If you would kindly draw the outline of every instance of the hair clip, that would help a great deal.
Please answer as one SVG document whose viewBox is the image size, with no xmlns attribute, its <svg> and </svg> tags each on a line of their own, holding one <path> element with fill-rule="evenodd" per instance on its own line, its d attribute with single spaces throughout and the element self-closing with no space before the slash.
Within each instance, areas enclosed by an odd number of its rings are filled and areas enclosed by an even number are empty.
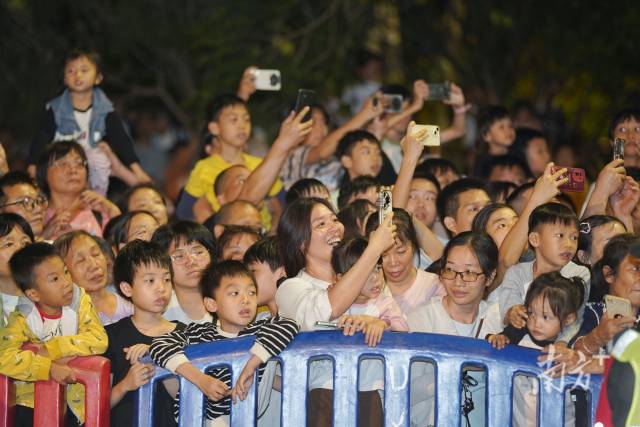
<svg viewBox="0 0 640 427">
<path fill-rule="evenodd" d="M 587 234 L 591 233 L 592 228 L 590 223 L 588 222 L 583 222 L 579 224 L 579 232 L 582 233 Z"/>
</svg>

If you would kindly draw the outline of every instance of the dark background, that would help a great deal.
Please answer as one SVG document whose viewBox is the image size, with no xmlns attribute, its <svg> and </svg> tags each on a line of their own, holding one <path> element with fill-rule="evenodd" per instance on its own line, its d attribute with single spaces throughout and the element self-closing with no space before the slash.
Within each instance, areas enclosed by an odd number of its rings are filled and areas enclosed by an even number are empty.
<svg viewBox="0 0 640 427">
<path fill-rule="evenodd" d="M 594 171 L 607 157 L 606 129 L 613 113 L 624 106 L 639 105 L 640 83 L 638 45 L 640 38 L 640 4 L 636 1 L 408 1 L 243 1 L 199 0 L 180 2 L 169 0 L 87 1 L 3 0 L 0 9 L 0 139 L 7 148 L 12 168 L 18 168 L 45 102 L 60 93 L 64 53 L 75 46 L 98 49 L 105 63 L 103 88 L 132 127 L 135 138 L 145 138 L 145 122 L 161 116 L 182 131 L 184 143 L 196 143 L 203 121 L 203 107 L 214 94 L 235 91 L 242 71 L 250 64 L 282 70 L 284 89 L 277 93 L 258 93 L 249 101 L 254 125 L 264 128 L 270 137 L 276 132 L 283 111 L 300 87 L 314 88 L 324 100 L 340 95 L 344 87 L 356 81 L 354 54 L 365 47 L 385 57 L 384 81 L 408 85 L 418 77 L 430 82 L 455 81 L 474 105 L 501 103 L 511 107 L 523 99 L 535 108 L 554 144 L 571 142 L 578 149 L 580 164 Z M 440 124 L 448 120 L 449 109 L 431 103 L 420 115 Z M 444 154 L 460 163 L 465 149 L 460 141 L 446 147 Z"/>
</svg>

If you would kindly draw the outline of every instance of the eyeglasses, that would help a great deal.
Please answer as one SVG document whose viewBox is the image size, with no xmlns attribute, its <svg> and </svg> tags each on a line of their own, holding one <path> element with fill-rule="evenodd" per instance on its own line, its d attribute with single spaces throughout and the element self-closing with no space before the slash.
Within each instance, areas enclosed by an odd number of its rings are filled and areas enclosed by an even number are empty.
<svg viewBox="0 0 640 427">
<path fill-rule="evenodd" d="M 455 280 L 459 274 L 464 282 L 473 282 L 477 281 L 478 277 L 485 274 L 484 272 L 480 272 L 466 271 L 459 272 L 447 267 L 442 270 L 440 274 L 441 278 L 448 280 Z"/>
<path fill-rule="evenodd" d="M 203 259 L 208 253 L 207 249 L 203 247 L 198 247 L 187 250 L 180 250 L 176 251 L 170 256 L 173 262 L 177 265 L 183 265 L 187 263 L 190 259 L 199 260 Z"/>
<path fill-rule="evenodd" d="M 27 211 L 33 211 L 36 206 L 42 207 L 48 202 L 47 198 L 43 195 L 36 198 L 25 197 L 16 201 L 2 205 L 0 208 L 3 208 L 16 205 L 20 205 Z"/>
<path fill-rule="evenodd" d="M 76 160 L 72 161 L 68 160 L 58 159 L 50 163 L 50 167 L 58 168 L 67 170 L 74 169 L 84 169 L 87 165 L 87 161 L 83 160 Z"/>
</svg>

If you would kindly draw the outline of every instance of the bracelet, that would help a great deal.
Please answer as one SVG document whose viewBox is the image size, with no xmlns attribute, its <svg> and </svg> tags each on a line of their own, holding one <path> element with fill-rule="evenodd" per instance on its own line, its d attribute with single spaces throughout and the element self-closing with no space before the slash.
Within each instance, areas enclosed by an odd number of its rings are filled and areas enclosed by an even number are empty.
<svg viewBox="0 0 640 427">
<path fill-rule="evenodd" d="M 467 112 L 471 107 L 471 105 L 469 104 L 465 104 L 465 105 L 453 107 L 454 114 L 463 114 Z"/>
</svg>

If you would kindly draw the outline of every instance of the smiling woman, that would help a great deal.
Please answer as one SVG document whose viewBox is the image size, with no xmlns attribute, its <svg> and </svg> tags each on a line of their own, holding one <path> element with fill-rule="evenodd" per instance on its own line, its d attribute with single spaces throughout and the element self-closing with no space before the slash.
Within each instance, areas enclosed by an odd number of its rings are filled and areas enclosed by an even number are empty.
<svg viewBox="0 0 640 427">
<path fill-rule="evenodd" d="M 276 300 L 280 315 L 294 319 L 300 324 L 303 331 L 314 331 L 318 321 L 332 321 L 342 316 L 357 299 L 381 256 L 395 239 L 395 226 L 392 221 L 393 215 L 389 215 L 383 224 L 371 234 L 368 244 L 362 255 L 352 267 L 338 279 L 331 263 L 333 250 L 343 238 L 344 227 L 339 221 L 331 204 L 324 199 L 302 198 L 289 205 L 281 216 L 277 231 L 278 244 L 288 278 L 281 284 L 276 293 Z M 331 362 L 323 360 L 310 363 L 308 413 L 314 416 L 307 419 L 307 425 L 322 426 L 331 425 L 333 418 L 333 391 Z M 361 392 L 359 410 L 372 411 L 377 406 L 373 398 L 380 398 L 375 392 Z M 365 417 L 360 416 L 360 424 L 366 425 Z"/>
</svg>

